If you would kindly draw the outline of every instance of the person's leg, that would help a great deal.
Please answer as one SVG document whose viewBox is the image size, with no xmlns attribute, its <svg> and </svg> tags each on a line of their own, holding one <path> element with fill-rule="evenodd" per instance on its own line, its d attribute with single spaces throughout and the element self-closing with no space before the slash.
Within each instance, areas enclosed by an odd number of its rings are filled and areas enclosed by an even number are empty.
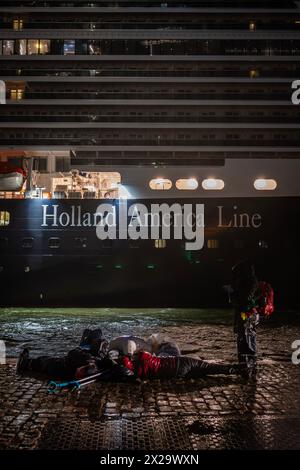
<svg viewBox="0 0 300 470">
<path fill-rule="evenodd" d="M 239 362 L 243 362 L 251 365 L 256 363 L 257 350 L 256 335 L 256 320 L 253 315 L 245 320 L 241 320 L 238 324 L 238 333 L 237 340 L 238 356 Z"/>
<path fill-rule="evenodd" d="M 36 372 L 40 373 L 45 374 L 50 377 L 65 377 L 72 376 L 72 370 L 69 368 L 66 357 L 59 358 L 55 357 L 47 356 L 40 356 L 40 357 L 29 360 L 28 369 L 30 371 Z"/>
<path fill-rule="evenodd" d="M 226 374 L 226 375 L 238 372 L 237 367 L 234 365 L 229 364 L 211 363 L 202 360 L 189 357 L 182 357 L 182 356 L 178 358 L 178 368 L 177 377 L 192 378 L 197 378 L 202 377 L 207 375 Z"/>
<path fill-rule="evenodd" d="M 50 377 L 62 377 L 64 378 L 68 377 L 73 378 L 75 374 L 77 368 L 86 365 L 92 357 L 89 353 L 79 348 L 70 351 L 65 357 L 61 357 L 41 356 L 37 358 L 29 359 L 29 370 L 45 374 Z"/>
</svg>

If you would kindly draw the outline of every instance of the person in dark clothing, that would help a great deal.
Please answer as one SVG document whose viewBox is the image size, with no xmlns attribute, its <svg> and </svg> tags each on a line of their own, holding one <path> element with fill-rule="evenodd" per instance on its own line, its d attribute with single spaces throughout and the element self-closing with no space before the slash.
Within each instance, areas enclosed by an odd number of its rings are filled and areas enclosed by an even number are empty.
<svg viewBox="0 0 300 470">
<path fill-rule="evenodd" d="M 29 358 L 29 351 L 26 347 L 19 357 L 17 365 L 17 373 L 30 372 L 42 373 L 51 378 L 71 379 L 75 378 L 79 379 L 101 372 L 105 372 L 105 379 L 108 380 L 122 379 L 131 375 L 124 367 L 117 364 L 107 356 L 108 344 L 107 340 L 102 337 L 102 333 L 100 329 L 96 330 L 90 330 L 86 329 L 83 334 L 80 342 L 80 346 L 70 351 L 65 357 L 42 356 L 35 358 Z"/>
<path fill-rule="evenodd" d="M 254 368 L 256 364 L 257 352 L 256 329 L 259 322 L 259 316 L 256 312 L 256 308 L 258 304 L 258 288 L 259 284 L 255 272 L 255 267 L 250 263 L 245 261 L 235 265 L 232 271 L 231 302 L 235 308 L 234 331 L 237 336 L 237 343 L 238 361 L 241 363 L 246 363 L 249 368 Z"/>
</svg>

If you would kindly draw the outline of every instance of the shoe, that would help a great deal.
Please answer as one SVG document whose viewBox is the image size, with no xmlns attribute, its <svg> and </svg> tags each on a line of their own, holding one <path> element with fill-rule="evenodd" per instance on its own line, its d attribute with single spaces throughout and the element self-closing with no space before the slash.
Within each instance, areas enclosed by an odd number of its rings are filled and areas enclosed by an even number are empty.
<svg viewBox="0 0 300 470">
<path fill-rule="evenodd" d="M 17 374 L 20 374 L 29 369 L 29 352 L 28 348 L 24 348 L 22 352 L 20 354 L 17 362 L 16 371 Z"/>
<path fill-rule="evenodd" d="M 239 375 L 244 378 L 248 379 L 249 377 L 249 373 L 248 368 L 246 363 L 239 363 L 241 364 L 236 364 L 232 366 L 229 372 L 230 374 L 235 375 Z"/>
</svg>

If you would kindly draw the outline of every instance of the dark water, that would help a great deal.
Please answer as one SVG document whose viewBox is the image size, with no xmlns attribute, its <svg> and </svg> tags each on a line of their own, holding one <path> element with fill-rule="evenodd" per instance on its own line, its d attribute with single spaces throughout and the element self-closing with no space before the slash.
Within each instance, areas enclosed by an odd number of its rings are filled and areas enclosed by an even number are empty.
<svg viewBox="0 0 300 470">
<path fill-rule="evenodd" d="M 124 334 L 134 334 L 142 336 L 157 330 L 164 326 L 170 325 L 191 324 L 227 323 L 232 321 L 232 312 L 228 310 L 172 309 L 112 309 L 108 308 L 88 309 L 69 309 L 63 308 L 47 309 L 3 308 L 0 311 L 0 339 L 5 341 L 8 358 L 17 356 L 23 347 L 28 347 L 33 351 L 33 355 L 49 352 L 60 354 L 77 345 L 81 337 L 82 331 L 87 327 L 93 328 L 100 327 L 105 335 L 109 338 Z"/>
<path fill-rule="evenodd" d="M 178 336 L 182 334 L 186 342 L 190 342 L 185 331 L 193 331 L 200 327 L 205 334 L 205 325 L 216 325 L 212 328 L 208 328 L 205 340 L 210 341 L 211 330 L 215 332 L 222 325 L 232 325 L 233 319 L 233 312 L 229 309 L 118 309 L 107 308 L 87 309 L 75 309 L 57 308 L 53 309 L 5 308 L 0 308 L 0 339 L 5 341 L 7 357 L 16 357 L 23 347 L 29 347 L 33 356 L 47 353 L 59 355 L 78 345 L 84 328 L 101 328 L 104 335 L 108 338 L 125 334 L 132 334 L 143 336 L 172 327 Z M 274 326 L 300 324 L 300 315 L 295 312 L 278 312 L 268 324 Z"/>
</svg>

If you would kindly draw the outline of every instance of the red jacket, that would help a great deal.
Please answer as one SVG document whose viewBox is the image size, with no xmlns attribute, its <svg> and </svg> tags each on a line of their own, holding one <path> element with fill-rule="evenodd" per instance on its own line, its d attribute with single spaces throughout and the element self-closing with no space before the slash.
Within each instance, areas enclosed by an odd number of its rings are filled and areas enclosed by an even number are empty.
<svg viewBox="0 0 300 470">
<path fill-rule="evenodd" d="M 135 372 L 138 377 L 142 379 L 168 378 L 175 377 L 177 373 L 178 363 L 178 358 L 173 356 L 167 357 L 157 357 L 147 352 L 141 351 L 138 354 L 137 360 L 133 361 L 128 357 L 124 355 L 123 361 L 123 365 L 127 368 Z"/>
</svg>

